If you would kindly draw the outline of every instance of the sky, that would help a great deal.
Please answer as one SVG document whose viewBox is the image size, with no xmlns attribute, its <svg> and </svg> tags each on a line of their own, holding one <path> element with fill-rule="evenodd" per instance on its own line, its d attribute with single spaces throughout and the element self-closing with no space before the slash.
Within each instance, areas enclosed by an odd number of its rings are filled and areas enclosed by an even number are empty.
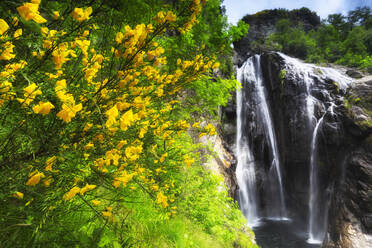
<svg viewBox="0 0 372 248">
<path fill-rule="evenodd" d="M 339 13 L 347 14 L 348 11 L 354 9 L 359 6 L 368 6 L 372 8 L 372 0 L 224 0 L 223 4 L 226 8 L 226 13 L 228 17 L 229 23 L 236 24 L 244 15 L 249 14 L 253 14 L 262 10 L 267 9 L 281 8 L 292 9 L 306 7 L 316 12 L 322 19 L 327 17 L 329 13 L 330 14 Z"/>
</svg>

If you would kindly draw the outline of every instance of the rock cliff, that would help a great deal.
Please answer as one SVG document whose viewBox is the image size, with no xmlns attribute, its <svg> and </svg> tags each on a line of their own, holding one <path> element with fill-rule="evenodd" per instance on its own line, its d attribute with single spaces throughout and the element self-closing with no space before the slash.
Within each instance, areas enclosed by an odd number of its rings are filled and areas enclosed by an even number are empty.
<svg viewBox="0 0 372 248">
<path fill-rule="evenodd" d="M 268 99 L 268 103 L 274 124 L 282 168 L 286 202 L 292 218 L 297 218 L 306 221 L 308 217 L 309 185 L 309 168 L 311 153 L 310 145 L 312 140 L 314 125 L 322 119 L 320 131 L 316 142 L 320 196 L 324 209 L 329 207 L 328 218 L 328 224 L 326 230 L 326 237 L 322 247 L 353 248 L 372 247 L 372 240 L 369 235 L 372 234 L 372 154 L 372 78 L 366 77 L 352 82 L 349 88 L 339 83 L 331 74 L 336 73 L 332 69 L 313 66 L 291 65 L 291 59 L 282 54 L 271 52 L 261 54 L 261 67 Z M 252 106 L 251 114 L 247 120 L 251 143 L 255 149 L 254 153 L 257 164 L 257 182 L 259 194 L 264 195 L 264 175 L 265 165 L 270 164 L 269 145 L 265 141 L 263 132 L 260 126 L 254 125 L 254 114 L 253 105 L 261 103 L 252 101 L 246 104 Z M 235 133 L 233 128 L 236 118 L 234 99 L 224 110 L 224 139 L 233 146 Z M 239 67 L 247 54 L 243 40 L 236 48 L 238 55 L 237 63 Z M 312 102 L 313 114 L 310 118 L 304 118 L 308 114 L 309 98 Z M 260 201 L 260 205 L 263 209 L 267 203 Z M 252 88 L 243 89 L 249 94 Z M 309 79 L 312 85 L 309 89 Z"/>
<path fill-rule="evenodd" d="M 245 37 L 234 43 L 235 50 L 239 53 L 244 61 L 253 53 L 259 53 L 266 50 L 263 45 L 265 39 L 276 31 L 276 24 L 278 20 L 284 19 L 288 19 L 292 24 L 294 26 L 301 24 L 306 32 L 317 28 L 320 24 L 320 17 L 315 13 L 306 8 L 301 8 L 290 11 L 282 9 L 265 10 L 252 15 L 246 15 L 242 20 L 251 26 L 248 33 Z"/>
</svg>

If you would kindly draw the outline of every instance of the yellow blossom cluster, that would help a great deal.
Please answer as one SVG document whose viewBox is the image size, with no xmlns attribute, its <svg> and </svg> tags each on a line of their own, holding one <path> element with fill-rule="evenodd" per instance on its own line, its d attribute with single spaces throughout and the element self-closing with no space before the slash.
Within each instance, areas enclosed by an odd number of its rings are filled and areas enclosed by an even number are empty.
<svg viewBox="0 0 372 248">
<path fill-rule="evenodd" d="M 76 116 L 76 113 L 80 111 L 82 109 L 82 105 L 81 103 L 76 105 L 75 102 L 74 97 L 70 94 L 65 91 L 67 91 L 67 87 L 66 80 L 64 79 L 56 82 L 56 85 L 55 90 L 56 94 L 62 103 L 62 109 L 61 111 L 57 113 L 57 118 L 58 117 L 67 123 L 71 121 L 72 118 Z"/>
<path fill-rule="evenodd" d="M 29 105 L 34 100 L 37 95 L 41 95 L 42 93 L 42 92 L 39 88 L 35 83 L 33 83 L 25 88 L 24 89 L 24 98 L 17 98 L 18 101 L 22 104 Z"/>
<path fill-rule="evenodd" d="M 184 154 L 184 162 L 188 168 L 189 167 L 195 162 L 195 159 L 190 157 L 187 153 L 185 156 Z"/>
<path fill-rule="evenodd" d="M 34 112 L 34 113 L 39 114 L 45 115 L 49 114 L 50 110 L 54 108 L 54 105 L 52 103 L 48 102 L 44 102 L 40 101 L 38 105 L 36 105 L 32 108 Z"/>
<path fill-rule="evenodd" d="M 216 131 L 214 126 L 213 125 L 209 123 L 205 128 L 206 132 L 211 136 L 212 136 L 216 135 Z"/>
<path fill-rule="evenodd" d="M 7 64 L 1 72 L 0 70 L 0 108 L 4 103 L 6 101 L 13 100 L 15 93 L 13 90 L 13 86 L 12 81 L 14 81 L 15 77 L 15 73 L 23 69 L 27 64 L 25 61 L 16 62 L 16 63 Z"/>
<path fill-rule="evenodd" d="M 89 7 L 84 9 L 80 8 L 75 8 L 71 15 L 76 20 L 80 22 L 82 22 L 89 19 L 89 17 L 92 13 L 93 11 L 92 7 Z M 59 15 L 58 16 L 59 18 Z"/>
<path fill-rule="evenodd" d="M 157 202 L 159 205 L 160 203 L 162 207 L 165 208 L 169 206 L 168 200 L 167 196 L 166 196 L 161 192 L 160 191 L 157 195 Z"/>
<path fill-rule="evenodd" d="M 21 17 L 28 21 L 28 20 L 32 20 L 39 24 L 47 22 L 47 20 L 43 18 L 40 14 L 38 10 L 41 0 L 32 0 L 31 3 L 25 3 L 21 6 L 17 8 L 17 10 Z"/>
<path fill-rule="evenodd" d="M 157 22 L 161 24 L 165 22 L 170 22 L 168 23 L 175 22 L 177 20 L 177 16 L 171 11 L 166 12 L 166 13 L 162 11 L 158 12 L 156 17 L 155 20 Z"/>
<path fill-rule="evenodd" d="M 72 200 L 78 193 L 82 195 L 83 195 L 88 191 L 90 191 L 96 188 L 96 185 L 92 185 L 86 184 L 85 186 L 81 188 L 77 186 L 75 186 L 68 191 L 68 192 L 64 194 L 63 199 L 63 200 L 67 201 L 68 200 Z"/>
<path fill-rule="evenodd" d="M 2 35 L 9 29 L 9 25 L 7 23 L 4 19 L 0 19 L 0 35 Z"/>
<path fill-rule="evenodd" d="M 124 25 L 113 32 L 114 38 L 101 46 L 94 37 L 98 37 L 97 25 L 91 25 L 93 7 L 76 8 L 65 16 L 56 11 L 50 11 L 49 15 L 57 22 L 70 18 L 77 30 L 65 30 L 54 25 L 40 25 L 40 41 L 36 49 L 30 52 L 33 66 L 39 66 L 45 71 L 37 72 L 29 78 L 17 73 L 26 67 L 27 63 L 23 61 L 12 63 L 8 62 L 23 55 L 14 54 L 14 40 L 28 33 L 15 28 L 18 19 L 14 19 L 11 29 L 5 20 L 0 19 L 0 37 L 9 36 L 9 41 L 1 43 L 0 59 L 7 63 L 0 71 L 0 108 L 5 101 L 10 101 L 15 94 L 23 94 L 23 98 L 16 98 L 22 105 L 32 110 L 43 121 L 54 128 L 62 128 L 55 133 L 60 134 L 61 143 L 49 149 L 56 152 L 34 161 L 40 172 L 33 168 L 25 185 L 50 187 L 61 193 L 64 204 L 73 204 L 80 196 L 100 212 L 104 218 L 113 219 L 112 207 L 107 207 L 105 200 L 96 198 L 95 193 L 102 189 L 118 192 L 130 190 L 142 190 L 151 191 L 156 203 L 172 213 L 176 213 L 176 207 L 172 206 L 175 198 L 175 181 L 167 175 L 184 166 L 190 167 L 196 160 L 181 149 L 182 137 L 187 135 L 190 124 L 188 120 L 177 114 L 177 110 L 182 107 L 182 90 L 187 85 L 216 66 L 213 59 L 198 55 L 191 59 L 178 59 L 174 69 L 167 68 L 167 52 L 162 45 L 162 38 L 157 39 L 169 26 L 174 27 L 179 23 L 184 24 L 180 31 L 187 32 L 195 23 L 205 1 L 193 0 L 190 8 L 191 14 L 186 24 L 181 21 L 185 19 L 171 11 L 159 11 L 151 23 L 132 26 Z M 19 14 L 23 19 L 42 24 L 48 21 L 39 14 L 40 0 L 34 0 L 17 8 Z M 27 87 L 16 85 L 16 92 L 12 80 L 19 77 L 30 83 Z M 203 130 L 211 135 L 216 134 L 213 125 L 207 125 Z M 23 199 L 23 193 L 13 191 L 15 198 Z M 199 123 L 194 123 L 191 127 L 201 129 Z M 35 101 L 38 96 L 44 101 Z M 54 122 L 52 118 L 64 120 Z M 80 118 L 75 118 L 78 112 Z"/>
<path fill-rule="evenodd" d="M 45 176 L 43 172 L 38 172 L 37 170 L 33 172 L 28 176 L 30 177 L 28 181 L 27 180 L 26 185 L 30 186 L 34 186 L 40 182 L 41 178 L 44 178 Z"/>
<path fill-rule="evenodd" d="M 13 49 L 14 49 L 14 45 L 10 42 L 8 41 L 3 44 L 2 45 L 2 51 L 0 55 L 0 60 L 10 60 L 14 58 L 15 56 Z"/>
<path fill-rule="evenodd" d="M 207 1 L 208 0 L 193 0 L 192 5 L 191 3 L 190 10 L 191 12 L 189 20 L 186 22 L 182 28 L 179 28 L 179 31 L 183 34 L 191 30 L 195 23 L 197 23 L 197 18 L 201 11 L 203 6 Z"/>
<path fill-rule="evenodd" d="M 116 57 L 120 57 L 127 58 L 134 55 L 135 57 L 133 58 L 137 67 L 142 63 L 144 54 L 143 52 L 137 53 L 138 49 L 139 49 L 146 43 L 144 43 L 149 34 L 153 33 L 154 30 L 151 24 L 146 25 L 144 24 L 139 24 L 133 29 L 127 25 L 124 28 L 124 33 L 120 32 L 116 33 L 116 42 L 119 46 L 118 49 L 113 49 Z"/>
</svg>

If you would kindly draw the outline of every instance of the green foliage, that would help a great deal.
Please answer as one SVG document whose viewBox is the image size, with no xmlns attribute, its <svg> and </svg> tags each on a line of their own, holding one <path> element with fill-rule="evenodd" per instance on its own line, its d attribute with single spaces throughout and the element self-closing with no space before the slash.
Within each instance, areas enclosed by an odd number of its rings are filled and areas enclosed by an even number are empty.
<svg viewBox="0 0 372 248">
<path fill-rule="evenodd" d="M 228 79 L 223 79 L 218 77 L 216 78 L 211 78 L 203 80 L 198 80 L 194 82 L 189 87 L 194 90 L 190 93 L 194 96 L 189 99 L 189 106 L 191 107 L 190 112 L 197 112 L 204 111 L 203 114 L 207 114 L 211 118 L 217 117 L 217 111 L 219 106 L 225 106 L 230 98 L 231 96 L 231 92 L 236 89 L 237 84 L 236 80 Z"/>
<path fill-rule="evenodd" d="M 307 35 L 301 26 L 296 27 L 292 27 L 291 22 L 287 19 L 283 19 L 278 21 L 276 25 L 277 32 L 270 36 L 267 43 L 276 43 L 280 44 L 281 49 L 284 53 L 289 54 L 293 56 L 305 59 L 311 51 L 315 50 L 316 45 L 315 40 Z"/>
<path fill-rule="evenodd" d="M 243 233 L 245 221 L 237 207 L 221 187 L 221 181 L 201 167 L 205 158 L 201 151 L 205 148 L 192 139 L 200 134 L 216 135 L 213 125 L 191 125 L 200 120 L 192 117 L 201 115 L 203 120 L 213 118 L 219 106 L 225 104 L 231 91 L 236 88 L 236 80 L 230 79 L 232 65 L 230 60 L 231 40 L 245 33 L 247 26 L 241 25 L 230 32 L 218 0 L 209 0 L 199 14 L 199 9 L 206 1 L 173 1 L 166 5 L 163 0 L 77 1 L 42 1 L 38 9 L 47 20 L 45 24 L 21 18 L 16 9 L 25 2 L 19 0 L 0 2 L 1 17 L 11 28 L 0 35 L 0 55 L 7 41 L 13 42 L 15 58 L 0 60 L 0 85 L 11 82 L 12 88 L 0 88 L 0 171 L 0 247 L 235 247 L 255 247 L 252 233 Z M 72 13 L 78 7 L 86 10 L 92 7 L 91 15 L 80 22 Z M 34 109 L 46 100 L 55 107 L 43 115 Z M 26 95 L 28 87 L 35 85 L 43 92 L 31 97 Z M 22 59 L 28 64 L 18 70 L 8 69 Z M 63 111 L 75 112 L 70 119 L 57 115 Z M 17 28 L 22 28 L 23 34 L 19 37 L 13 36 Z M 227 79 L 216 78 L 213 74 L 222 72 Z M 12 23 L 13 17 L 19 17 L 18 27 Z M 60 17 L 54 19 L 52 11 L 59 11 Z M 223 65 L 219 72 L 216 59 Z M 28 97 L 33 101 L 26 104 Z M 88 185 L 93 188 L 84 191 Z M 67 52 L 59 56 L 60 51 Z"/>
<path fill-rule="evenodd" d="M 348 17 L 341 14 L 333 14 L 328 16 L 327 22 L 324 22 L 315 29 L 305 31 L 302 22 L 309 23 L 309 16 L 302 16 L 302 20 L 297 20 L 292 16 L 291 18 L 290 12 L 273 10 L 276 15 L 275 24 L 276 22 L 276 32 L 265 40 L 265 44 L 269 49 L 282 51 L 287 54 L 315 63 L 326 62 L 336 63 L 354 67 L 358 67 L 372 71 L 371 62 L 369 57 L 372 52 L 372 13 L 369 7 L 363 7 L 349 12 Z M 249 23 L 254 20 L 261 21 L 268 18 L 267 13 L 272 13 L 269 11 L 262 14 L 261 12 L 253 16 L 248 16 L 243 19 Z"/>
<path fill-rule="evenodd" d="M 282 82 L 284 81 L 286 74 L 287 73 L 285 69 L 284 69 L 280 71 L 279 77 Z"/>
<path fill-rule="evenodd" d="M 243 21 L 241 19 L 237 24 L 237 26 L 232 26 L 229 31 L 231 36 L 232 36 L 232 40 L 233 42 L 237 41 L 242 37 L 243 37 L 247 34 L 249 29 L 249 25 Z"/>
</svg>

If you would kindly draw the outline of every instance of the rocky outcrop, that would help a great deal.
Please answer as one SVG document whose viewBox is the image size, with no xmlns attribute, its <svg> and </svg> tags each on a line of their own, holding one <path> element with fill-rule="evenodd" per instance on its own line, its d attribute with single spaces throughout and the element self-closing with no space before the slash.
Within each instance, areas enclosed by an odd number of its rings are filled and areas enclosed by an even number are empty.
<svg viewBox="0 0 372 248">
<path fill-rule="evenodd" d="M 301 24 L 306 32 L 316 28 L 320 25 L 320 17 L 315 13 L 306 8 L 302 8 L 289 11 L 284 9 L 265 10 L 252 15 L 246 15 L 242 20 L 250 25 L 249 31 L 247 35 L 238 41 L 234 43 L 235 49 L 244 62 L 252 53 L 261 53 L 262 51 L 266 51 L 264 44 L 264 40 L 276 31 L 276 24 L 278 20 L 285 19 L 289 19 L 293 26 Z"/>
<path fill-rule="evenodd" d="M 210 158 L 203 164 L 205 168 L 222 177 L 227 188 L 229 196 L 234 199 L 235 197 L 235 193 L 237 189 L 237 182 L 235 174 L 235 167 L 236 162 L 233 153 L 230 149 L 231 149 L 225 141 L 219 135 L 215 135 L 210 137 L 206 136 L 199 138 L 199 142 L 203 143 L 205 145 L 210 147 L 212 149 L 205 149 L 205 152 L 209 154 Z"/>
<path fill-rule="evenodd" d="M 342 169 L 342 175 L 333 195 L 328 228 L 329 232 L 328 241 L 328 247 L 337 248 L 357 248 L 372 247 L 372 127 L 371 123 L 372 97 L 372 77 L 365 77 L 355 82 L 352 86 L 346 101 L 347 108 L 345 114 L 347 123 L 345 126 L 345 139 L 350 144 L 350 149 Z"/>
<path fill-rule="evenodd" d="M 364 77 L 352 83 L 350 89 L 346 91 L 338 82 L 324 74 L 328 69 L 322 69 L 315 66 L 311 70 L 296 72 L 280 54 L 271 52 L 261 54 L 261 63 L 270 111 L 273 119 L 283 173 L 286 201 L 289 208 L 291 217 L 307 220 L 307 214 L 309 195 L 309 168 L 310 148 L 313 126 L 324 116 L 317 142 L 319 173 L 319 181 L 324 207 L 329 206 L 327 233 L 323 247 L 342 248 L 368 248 L 372 246 L 372 171 L 372 77 Z M 257 166 L 262 169 L 270 160 L 267 152 L 271 148 L 265 143 L 260 127 L 249 126 L 251 135 L 250 140 L 258 150 L 254 151 Z M 236 118 L 234 100 L 224 110 L 224 138 L 232 146 L 234 134 L 233 126 Z M 314 115 L 311 120 L 304 118 L 308 110 L 306 109 L 309 90 L 305 80 L 311 80 L 313 86 L 310 90 L 311 98 L 314 102 Z M 257 174 L 257 187 L 263 187 L 261 173 L 258 169 Z M 243 57 L 248 55 L 243 52 L 236 56 L 238 66 L 242 64 Z M 242 51 L 246 51 L 244 46 L 239 46 Z M 352 76 L 359 77 L 356 72 Z M 245 89 L 249 94 L 249 89 Z"/>
</svg>

